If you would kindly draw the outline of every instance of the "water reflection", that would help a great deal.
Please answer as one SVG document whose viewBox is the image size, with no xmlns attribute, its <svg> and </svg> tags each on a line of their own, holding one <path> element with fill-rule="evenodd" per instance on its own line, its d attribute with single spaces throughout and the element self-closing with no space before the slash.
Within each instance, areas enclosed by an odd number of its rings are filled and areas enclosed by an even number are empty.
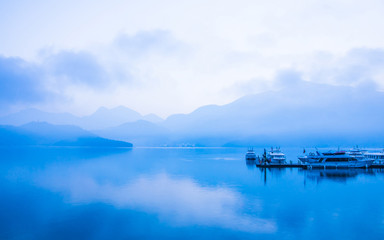
<svg viewBox="0 0 384 240">
<path fill-rule="evenodd" d="M 276 167 L 266 168 L 257 167 L 254 161 L 246 161 L 246 165 L 248 169 L 253 171 L 256 170 L 259 174 L 255 173 L 255 175 L 261 175 L 264 185 L 267 185 L 268 182 L 272 180 L 277 181 L 281 178 L 283 178 L 287 171 L 292 172 L 296 172 L 295 177 L 300 177 L 301 176 L 305 184 L 307 180 L 318 183 L 322 181 L 326 181 L 341 182 L 345 183 L 349 180 L 357 179 L 358 176 L 369 176 L 384 175 L 384 169 L 379 169 L 367 168 L 369 169 L 362 168 L 340 169 L 313 169 L 291 168 L 280 168 Z"/>
<path fill-rule="evenodd" d="M 263 179 L 264 185 L 266 185 L 268 181 L 268 179 L 278 179 L 282 177 L 286 172 L 287 169 L 285 168 L 273 167 L 268 168 L 258 167 L 256 166 L 256 162 L 252 160 L 246 160 L 246 165 L 249 170 L 255 170 L 255 169 L 259 172 Z"/>
<path fill-rule="evenodd" d="M 258 168 L 261 173 L 261 174 L 263 177 L 264 185 L 266 185 L 269 179 L 278 179 L 282 177 L 285 173 L 287 169 L 283 168 Z"/>
<path fill-rule="evenodd" d="M 316 239 L 376 239 L 384 234 L 383 226 L 384 200 L 384 171 L 380 169 L 359 169 L 343 172 L 334 172 L 321 170 L 281 169 L 276 168 L 266 169 L 257 168 L 251 163 L 244 164 L 243 151 L 236 149 L 134 149 L 128 152 L 118 153 L 101 152 L 89 155 L 67 149 L 30 149 L 25 153 L 3 154 L 4 164 L 0 166 L 0 221 L 0 239 L 186 239 Z M 356 223 L 356 218 L 365 220 Z M 303 185 L 307 181 L 314 184 Z"/>
<path fill-rule="evenodd" d="M 254 169 L 256 166 L 256 164 L 254 160 L 246 160 L 246 165 L 248 168 L 249 169 Z"/>
<path fill-rule="evenodd" d="M 380 172 L 375 169 L 316 169 L 306 170 L 302 169 L 299 171 L 303 172 L 305 178 L 312 181 L 319 183 L 326 180 L 338 182 L 346 182 L 349 180 L 355 179 L 360 175 L 369 175 L 373 176 L 377 173 L 379 173 Z"/>
<path fill-rule="evenodd" d="M 199 183 L 189 178 L 172 177 L 165 173 L 150 175 L 142 175 L 130 180 L 117 182 L 105 181 L 101 181 L 97 174 L 93 175 L 92 172 L 97 173 L 103 169 L 83 171 L 84 167 L 80 165 L 65 169 L 49 168 L 44 172 L 39 174 L 36 179 L 36 183 L 40 186 L 50 190 L 50 191 L 62 193 L 66 196 L 69 203 L 77 205 L 101 202 L 106 203 L 120 209 L 132 209 L 158 215 L 162 219 L 176 225 L 186 226 L 191 225 L 196 225 L 215 226 L 240 231 L 249 232 L 270 233 L 276 231 L 276 227 L 274 222 L 245 214 L 242 208 L 243 204 L 243 198 L 241 194 L 227 187 L 208 187 L 199 185 Z"/>
</svg>

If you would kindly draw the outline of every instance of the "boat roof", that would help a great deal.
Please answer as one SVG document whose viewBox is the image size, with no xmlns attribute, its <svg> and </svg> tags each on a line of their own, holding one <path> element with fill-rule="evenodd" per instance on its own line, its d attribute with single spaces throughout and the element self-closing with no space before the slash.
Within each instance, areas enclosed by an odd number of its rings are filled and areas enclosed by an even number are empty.
<svg viewBox="0 0 384 240">
<path fill-rule="evenodd" d="M 269 152 L 270 155 L 278 155 L 282 156 L 286 154 L 279 152 Z"/>
<path fill-rule="evenodd" d="M 368 155 L 375 155 L 380 156 L 384 155 L 384 152 L 367 152 L 363 154 Z"/>
</svg>

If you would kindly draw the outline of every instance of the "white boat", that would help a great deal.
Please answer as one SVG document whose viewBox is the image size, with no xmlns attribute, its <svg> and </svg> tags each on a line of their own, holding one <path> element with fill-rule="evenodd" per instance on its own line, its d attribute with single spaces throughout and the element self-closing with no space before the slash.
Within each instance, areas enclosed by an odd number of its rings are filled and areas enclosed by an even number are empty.
<svg viewBox="0 0 384 240">
<path fill-rule="evenodd" d="M 368 167 L 372 165 L 374 160 L 363 157 L 358 156 L 358 157 L 348 154 L 344 151 L 330 151 L 325 153 L 321 153 L 317 151 L 314 153 L 310 153 L 307 155 L 297 157 L 306 167 L 311 168 L 361 168 Z"/>
<path fill-rule="evenodd" d="M 252 161 L 256 160 L 256 155 L 253 150 L 253 148 L 249 148 L 245 156 L 245 159 L 248 161 Z"/>
<path fill-rule="evenodd" d="M 263 157 L 264 161 L 265 162 L 271 165 L 281 165 L 286 164 L 286 157 L 284 153 L 279 149 L 281 148 L 271 148 L 271 151 L 268 151 L 268 154 L 264 149 L 264 153 Z"/>
<path fill-rule="evenodd" d="M 367 156 L 365 156 L 366 150 L 362 150 L 357 146 L 353 148 L 348 151 L 346 151 L 346 154 L 359 160 L 361 160 L 365 158 L 367 158 Z"/>
<path fill-rule="evenodd" d="M 366 158 L 373 159 L 375 164 L 384 164 L 384 150 L 376 152 L 365 152 L 364 155 Z"/>
</svg>

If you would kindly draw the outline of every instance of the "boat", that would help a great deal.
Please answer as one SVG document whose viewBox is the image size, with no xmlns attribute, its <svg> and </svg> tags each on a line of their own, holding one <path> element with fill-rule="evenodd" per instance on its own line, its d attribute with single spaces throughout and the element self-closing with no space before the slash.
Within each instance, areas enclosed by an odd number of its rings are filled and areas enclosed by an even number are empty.
<svg viewBox="0 0 384 240">
<path fill-rule="evenodd" d="M 360 155 L 347 154 L 347 152 L 338 150 L 339 151 L 332 151 L 321 153 L 317 150 L 316 153 L 310 152 L 309 154 L 298 157 L 304 166 L 308 168 L 363 168 L 367 168 L 373 164 L 374 160 L 367 158 L 358 156 Z"/>
<path fill-rule="evenodd" d="M 375 164 L 384 164 L 384 150 L 380 151 L 374 152 L 365 152 L 364 155 L 366 158 L 373 159 Z"/>
<path fill-rule="evenodd" d="M 252 161 L 256 160 L 256 155 L 253 149 L 254 148 L 249 148 L 245 156 L 245 159 L 248 161 Z"/>
<path fill-rule="evenodd" d="M 367 158 L 365 154 L 367 152 L 366 150 L 362 150 L 357 146 L 353 148 L 346 152 L 346 154 L 350 155 L 350 156 L 355 158 L 359 160 L 366 158 Z"/>
<path fill-rule="evenodd" d="M 286 157 L 284 153 L 279 149 L 281 148 L 271 148 L 271 151 L 268 152 L 266 156 L 266 157 L 270 164 L 277 164 L 279 165 L 286 164 Z"/>
<path fill-rule="evenodd" d="M 286 163 L 286 157 L 284 153 L 279 149 L 281 148 L 271 148 L 271 150 L 267 152 L 264 148 L 264 153 L 262 159 L 259 160 L 259 164 L 264 165 L 276 166 L 285 165 Z"/>
</svg>

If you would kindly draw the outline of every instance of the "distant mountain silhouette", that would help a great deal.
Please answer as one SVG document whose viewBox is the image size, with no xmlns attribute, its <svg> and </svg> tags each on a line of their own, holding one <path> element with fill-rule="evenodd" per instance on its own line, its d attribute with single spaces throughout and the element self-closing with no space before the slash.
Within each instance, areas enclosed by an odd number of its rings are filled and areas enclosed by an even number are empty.
<svg viewBox="0 0 384 240">
<path fill-rule="evenodd" d="M 243 97 L 229 104 L 221 106 L 211 105 L 202 107 L 189 114 L 172 115 L 160 124 L 177 135 L 180 142 L 192 142 L 202 145 L 236 146 L 259 145 L 334 145 L 357 144 L 382 145 L 384 141 L 384 111 L 382 111 L 384 100 L 384 93 L 369 89 L 324 85 L 304 82 L 300 82 L 293 87 Z"/>
<path fill-rule="evenodd" d="M 19 112 L 2 117 L 0 117 L 0 124 L 7 125 L 13 125 L 20 126 L 20 125 L 35 121 L 41 121 L 58 125 L 75 125 L 83 128 L 89 130 L 101 129 L 113 127 L 129 122 L 134 122 L 142 119 L 151 122 L 160 122 L 164 120 L 154 114 L 150 114 L 145 116 L 140 115 L 138 112 L 122 106 L 119 107 L 108 109 L 104 107 L 99 108 L 96 112 L 88 116 L 78 117 L 68 113 L 49 113 L 35 109 L 26 109 Z"/>
<path fill-rule="evenodd" d="M 60 146 L 78 146 L 101 147 L 132 147 L 132 144 L 127 142 L 112 140 L 99 137 L 94 134 L 75 126 L 65 125 L 54 125 L 43 122 L 33 122 L 17 127 L 0 125 L 0 145 L 12 146 L 23 145 L 37 145 Z"/>
<path fill-rule="evenodd" d="M 95 131 L 99 135 L 110 138 L 130 141 L 135 144 L 147 146 L 267 146 L 275 145 L 308 146 L 330 146 L 357 145 L 382 146 L 384 139 L 384 112 L 380 110 L 384 101 L 384 93 L 369 89 L 324 85 L 304 82 L 300 82 L 293 87 L 243 97 L 229 104 L 221 106 L 213 105 L 204 106 L 189 114 L 176 114 L 157 124 L 144 121 L 140 121 L 119 125 L 121 126 Z"/>
<path fill-rule="evenodd" d="M 133 122 L 138 120 L 143 117 L 137 112 L 128 108 L 121 106 L 118 107 L 110 109 L 103 107 L 99 108 L 96 112 L 91 115 L 81 118 L 78 125 L 84 128 L 89 129 L 100 129 L 117 126 L 124 123 L 129 122 Z"/>
<path fill-rule="evenodd" d="M 143 120 L 153 123 L 159 123 L 163 121 L 163 119 L 158 116 L 154 114 L 150 114 L 143 116 L 142 120 Z"/>
<path fill-rule="evenodd" d="M 287 146 L 331 146 L 356 145 L 377 146 L 381 147 L 384 142 L 384 111 L 382 111 L 384 100 L 384 93 L 366 87 L 358 88 L 326 85 L 300 81 L 289 87 L 283 87 L 279 90 L 246 96 L 224 106 L 210 105 L 201 107 L 189 114 L 175 114 L 163 120 L 154 115 L 143 116 L 132 110 L 122 107 L 111 109 L 101 108 L 90 116 L 79 118 L 69 114 L 56 114 L 42 113 L 35 110 L 26 110 L 22 113 L 10 115 L 0 119 L 0 123 L 5 122 L 22 123 L 30 119 L 49 119 L 53 122 L 71 122 L 71 125 L 83 126 L 87 129 L 92 129 L 94 133 L 103 137 L 119 140 L 128 141 L 141 146 Z M 31 126 L 26 125 L 16 129 L 10 126 L 2 127 L 0 135 L 12 133 L 22 141 L 29 141 L 20 131 L 32 131 Z M 85 133 L 69 128 L 61 130 L 61 135 L 72 133 L 90 138 L 94 137 L 89 132 Z M 64 141 L 75 141 L 68 136 L 68 139 L 60 139 Z M 50 128 L 35 127 L 37 130 Z"/>
</svg>

